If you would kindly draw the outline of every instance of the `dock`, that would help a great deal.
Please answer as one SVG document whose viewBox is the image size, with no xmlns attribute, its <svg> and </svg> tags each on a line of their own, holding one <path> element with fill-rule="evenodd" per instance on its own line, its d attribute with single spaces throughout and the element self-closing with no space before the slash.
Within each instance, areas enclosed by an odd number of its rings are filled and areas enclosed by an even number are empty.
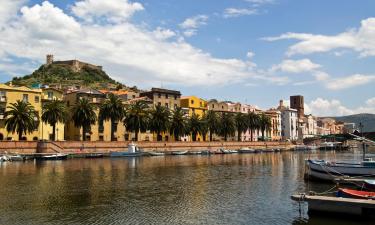
<svg viewBox="0 0 375 225">
<path fill-rule="evenodd" d="M 308 207 L 309 213 L 317 212 L 327 214 L 340 214 L 349 216 L 370 217 L 375 217 L 375 200 L 360 199 L 346 198 L 337 197 L 321 196 L 307 195 L 301 194 L 291 195 L 291 199 L 298 202 L 308 202 Z"/>
</svg>

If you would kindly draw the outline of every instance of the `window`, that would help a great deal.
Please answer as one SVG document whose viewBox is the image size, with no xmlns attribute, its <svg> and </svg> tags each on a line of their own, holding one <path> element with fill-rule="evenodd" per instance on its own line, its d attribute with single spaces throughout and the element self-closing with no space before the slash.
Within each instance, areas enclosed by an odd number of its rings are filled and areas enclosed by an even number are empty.
<svg viewBox="0 0 375 225">
<path fill-rule="evenodd" d="M 48 100 L 52 100 L 53 98 L 53 92 L 49 91 L 47 94 L 48 96 Z"/>
<path fill-rule="evenodd" d="M 6 100 L 6 92 L 4 91 L 0 91 L 0 102 L 5 102 Z"/>
<path fill-rule="evenodd" d="M 133 100 L 135 98 L 137 97 L 134 95 L 132 95 Z"/>
<path fill-rule="evenodd" d="M 169 97 L 169 95 L 167 93 L 166 96 L 167 100 Z"/>
<path fill-rule="evenodd" d="M 28 94 L 23 94 L 23 98 L 22 101 L 24 102 L 28 102 Z"/>
<path fill-rule="evenodd" d="M 194 104 L 194 100 L 191 100 L 191 104 Z"/>
<path fill-rule="evenodd" d="M 158 97 L 159 98 L 161 98 L 161 94 L 159 92 Z"/>
<path fill-rule="evenodd" d="M 167 103 L 165 103 L 165 107 L 167 107 L 168 109 L 169 105 L 168 103 Z"/>
<path fill-rule="evenodd" d="M 34 103 L 39 103 L 40 99 L 39 96 L 35 96 L 34 101 L 36 102 Z"/>
<path fill-rule="evenodd" d="M 177 100 L 177 96 L 175 94 L 174 99 Z"/>
<path fill-rule="evenodd" d="M 214 108 L 214 104 L 212 104 L 212 108 Z"/>
</svg>

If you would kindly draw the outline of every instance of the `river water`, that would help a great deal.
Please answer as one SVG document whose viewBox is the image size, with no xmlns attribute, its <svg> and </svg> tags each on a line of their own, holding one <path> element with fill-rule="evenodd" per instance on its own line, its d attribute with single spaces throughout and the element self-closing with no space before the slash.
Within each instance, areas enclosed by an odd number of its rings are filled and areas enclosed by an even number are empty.
<svg viewBox="0 0 375 225">
<path fill-rule="evenodd" d="M 200 156 L 172 156 L 133 158 L 73 159 L 63 161 L 26 162 L 0 163 L 0 224 L 201 224 L 334 224 L 371 224 L 370 222 L 343 220 L 307 215 L 307 208 L 304 204 L 300 215 L 298 203 L 290 201 L 290 194 L 310 191 L 322 192 L 331 188 L 332 184 L 308 183 L 303 180 L 304 160 L 308 158 L 315 158 L 339 160 L 350 160 L 360 158 L 360 154 L 327 152 L 308 153 L 298 152 L 247 154 Z"/>
</svg>

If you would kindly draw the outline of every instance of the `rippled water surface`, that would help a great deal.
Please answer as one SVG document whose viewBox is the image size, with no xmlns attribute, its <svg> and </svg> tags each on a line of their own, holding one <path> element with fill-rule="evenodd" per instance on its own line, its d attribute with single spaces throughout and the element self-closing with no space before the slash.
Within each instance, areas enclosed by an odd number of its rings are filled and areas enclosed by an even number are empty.
<svg viewBox="0 0 375 225">
<path fill-rule="evenodd" d="M 305 158 L 342 159 L 351 159 L 361 157 L 352 153 L 321 152 L 313 154 L 287 152 L 281 153 L 199 156 L 174 156 L 133 158 L 73 159 L 65 161 L 35 162 L 17 163 L 0 163 L 0 224 L 357 224 L 357 222 L 319 217 L 308 218 L 306 205 L 300 217 L 298 204 L 290 200 L 290 194 L 313 190 L 319 192 L 331 188 L 332 184 L 307 183 L 303 180 L 304 162 Z M 368 224 L 362 221 L 358 224 Z"/>
</svg>

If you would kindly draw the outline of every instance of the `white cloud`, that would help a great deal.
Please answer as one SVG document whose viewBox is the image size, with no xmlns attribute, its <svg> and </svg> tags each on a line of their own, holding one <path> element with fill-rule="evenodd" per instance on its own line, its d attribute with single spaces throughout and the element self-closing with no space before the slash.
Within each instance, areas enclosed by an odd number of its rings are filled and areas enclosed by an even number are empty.
<svg viewBox="0 0 375 225">
<path fill-rule="evenodd" d="M 183 23 L 179 24 L 180 27 L 185 30 L 183 32 L 184 36 L 189 37 L 196 35 L 199 27 L 206 25 L 209 18 L 207 15 L 199 15 L 185 19 Z"/>
<path fill-rule="evenodd" d="M 141 26 L 137 26 L 126 20 L 116 23 L 89 23 L 78 20 L 48 2 L 44 2 L 43 4 L 23 7 L 20 14 L 7 23 L 4 29 L 0 29 L 0 56 L 20 57 L 26 60 L 35 60 L 43 64 L 46 53 L 53 53 L 58 60 L 70 59 L 74 58 L 104 66 L 104 68 L 113 78 L 130 85 L 141 84 L 144 88 L 153 85 L 159 85 L 161 80 L 165 84 L 200 85 L 204 86 L 211 85 L 224 85 L 249 79 L 255 72 L 251 70 L 250 62 L 237 59 L 229 59 L 215 58 L 208 53 L 187 43 L 181 38 L 173 39 L 173 31 L 161 28 L 150 30 Z M 114 14 L 105 9 L 106 15 L 117 15 L 118 9 L 113 9 Z"/>
<path fill-rule="evenodd" d="M 311 60 L 307 59 L 303 59 L 299 60 L 285 60 L 280 63 L 280 64 L 271 66 L 271 71 L 273 72 L 278 71 L 290 73 L 299 73 L 313 71 L 321 67 L 321 65 L 311 62 Z"/>
<path fill-rule="evenodd" d="M 375 81 L 375 75 L 369 75 L 356 74 L 345 77 L 332 79 L 328 81 L 325 81 L 326 87 L 329 89 L 334 90 L 338 90 L 350 88 L 366 84 L 370 83 Z"/>
<path fill-rule="evenodd" d="M 114 22 L 116 23 L 124 21 L 131 17 L 135 12 L 140 11 L 145 9 L 140 3 L 136 2 L 132 3 L 127 0 L 83 0 L 78 2 L 73 5 L 71 9 L 74 14 L 75 15 L 87 21 L 92 22 L 96 20 L 105 20 L 109 22 Z"/>
<path fill-rule="evenodd" d="M 337 49 L 351 49 L 355 51 L 359 52 L 362 57 L 371 56 L 375 56 L 375 18 L 369 18 L 361 21 L 361 26 L 357 29 L 352 29 L 348 31 L 335 35 L 331 36 L 323 35 L 319 35 L 304 33 L 295 33 L 289 32 L 276 37 L 271 37 L 263 38 L 263 40 L 272 41 L 282 40 L 287 39 L 295 39 L 299 41 L 297 44 L 290 46 L 287 52 L 289 56 L 297 54 L 308 54 L 320 52 L 326 52 Z"/>
<path fill-rule="evenodd" d="M 326 73 L 321 71 L 315 71 L 313 75 L 317 81 L 326 81 L 330 78 L 329 74 Z"/>
<path fill-rule="evenodd" d="M 242 16 L 249 15 L 254 15 L 258 14 L 258 10 L 256 9 L 238 8 L 226 8 L 223 14 L 223 17 L 226 18 L 230 18 Z"/>
<path fill-rule="evenodd" d="M 255 53 L 254 53 L 250 51 L 246 53 L 248 54 L 246 55 L 248 59 L 249 58 L 250 59 L 254 57 L 255 55 Z"/>
<path fill-rule="evenodd" d="M 206 25 L 209 17 L 206 15 L 199 15 L 185 19 L 185 21 L 184 22 L 180 24 L 180 27 L 184 29 L 196 29 L 203 25 Z"/>
<path fill-rule="evenodd" d="M 0 28 L 3 26 L 1 25 L 5 25 L 8 20 L 16 16 L 17 12 L 22 4 L 27 1 L 25 0 L 0 0 L 0 23 Z"/>
<path fill-rule="evenodd" d="M 354 109 L 349 108 L 343 105 L 339 100 L 333 99 L 331 100 L 322 98 L 318 98 L 314 100 L 313 100 L 309 103 L 305 104 L 305 112 L 308 113 L 312 113 L 313 115 L 320 116 L 341 116 L 362 113 L 375 113 L 375 101 L 375 97 L 367 100 L 365 105 L 357 107 Z M 306 110 L 306 107 L 308 107 L 308 110 Z"/>
</svg>

